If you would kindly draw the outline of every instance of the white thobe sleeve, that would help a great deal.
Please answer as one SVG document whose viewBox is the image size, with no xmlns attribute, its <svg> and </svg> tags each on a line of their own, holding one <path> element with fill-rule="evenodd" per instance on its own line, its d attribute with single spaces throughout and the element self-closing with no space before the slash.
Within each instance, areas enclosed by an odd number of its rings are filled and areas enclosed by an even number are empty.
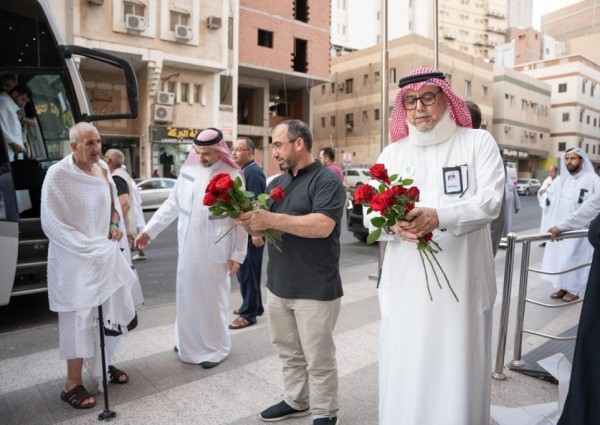
<svg viewBox="0 0 600 425">
<path fill-rule="evenodd" d="M 142 231 L 148 234 L 151 239 L 155 239 L 161 231 L 174 221 L 178 217 L 179 211 L 178 195 L 181 177 L 179 177 L 176 182 L 168 198 L 154 214 Z"/>
<path fill-rule="evenodd" d="M 248 238 L 248 234 L 242 226 L 236 226 L 233 230 L 233 244 L 230 259 L 240 264 L 244 262 L 247 252 Z"/>
<path fill-rule="evenodd" d="M 591 221 L 597 216 L 600 211 L 600 177 L 596 175 L 592 175 L 590 184 L 593 192 L 587 200 L 583 202 L 580 208 L 579 208 L 562 220 L 558 222 L 557 227 L 562 231 L 574 230 L 581 229 L 588 226 Z"/>
<path fill-rule="evenodd" d="M 472 232 L 488 224 L 499 215 L 504 191 L 505 179 L 504 166 L 497 146 L 490 134 L 486 132 L 486 137 L 473 141 L 473 148 L 478 150 L 475 156 L 475 164 L 469 164 L 475 175 L 475 182 L 476 186 L 475 193 L 465 201 L 447 206 L 439 207 L 437 211 L 440 229 L 445 229 L 457 236 Z"/>
</svg>

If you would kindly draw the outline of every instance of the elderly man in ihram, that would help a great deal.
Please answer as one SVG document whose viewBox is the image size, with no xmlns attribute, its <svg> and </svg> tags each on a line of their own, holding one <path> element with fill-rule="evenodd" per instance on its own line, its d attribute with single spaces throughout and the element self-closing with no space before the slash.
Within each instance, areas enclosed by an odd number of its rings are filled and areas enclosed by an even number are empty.
<svg viewBox="0 0 600 425">
<path fill-rule="evenodd" d="M 75 408 L 90 408 L 96 404 L 95 398 L 84 388 L 82 380 L 82 366 L 86 366 L 91 375 L 100 383 L 103 374 L 100 353 L 97 308 L 100 304 L 103 308 L 104 329 L 110 337 L 106 338 L 106 352 L 108 363 L 112 361 L 118 344 L 135 317 L 135 306 L 142 303 L 143 299 L 136 272 L 132 269 L 127 243 L 122 234 L 125 228 L 115 185 L 106 164 L 101 160 L 101 141 L 97 130 L 91 124 L 83 122 L 75 125 L 70 132 L 72 153 L 49 169 L 42 188 L 41 219 L 43 229 L 49 240 L 48 261 L 48 292 L 50 309 L 58 313 L 59 341 L 59 357 L 67 361 L 67 377 L 61 398 Z M 108 366 L 109 382 L 119 384 L 127 383 L 129 379 L 127 375 L 113 366 Z"/>
<path fill-rule="evenodd" d="M 545 193 L 549 203 L 546 224 L 551 227 L 545 231 L 551 233 L 553 242 L 559 237 L 559 233 L 564 231 L 580 229 L 588 226 L 600 210 L 600 177 L 595 173 L 593 165 L 583 150 L 579 148 L 573 148 L 566 151 L 561 166 L 560 176 L 549 186 Z M 542 270 L 553 273 L 568 270 L 583 264 L 590 263 L 593 255 L 593 248 L 586 237 L 576 239 L 568 239 L 548 244 L 545 249 L 542 265 Z M 551 283 L 557 291 L 551 294 L 551 298 L 560 299 L 565 302 L 571 302 L 577 300 L 585 291 L 590 268 L 586 267 L 564 274 L 554 275 L 543 274 L 541 278 Z"/>
<path fill-rule="evenodd" d="M 232 179 L 243 178 L 241 170 L 234 160 L 220 130 L 209 127 L 198 135 L 188 157 L 185 162 L 172 192 L 135 240 L 135 246 L 142 249 L 174 220 L 178 218 L 178 252 L 175 336 L 175 349 L 183 362 L 198 364 L 206 369 L 216 366 L 227 357 L 231 349 L 231 341 L 228 329 L 230 282 L 230 276 L 234 275 L 244 261 L 247 250 L 247 232 L 240 226 L 236 226 L 222 239 L 216 243 L 234 224 L 233 220 L 225 215 L 218 217 L 212 216 L 207 206 L 203 205 L 205 190 L 213 176 L 220 173 L 228 173 Z"/>
<path fill-rule="evenodd" d="M 379 367 L 379 423 L 383 425 L 409 425 L 442 424 L 446 425 L 489 424 L 492 310 L 496 293 L 495 274 L 489 224 L 499 213 L 503 196 L 504 172 L 502 160 L 496 143 L 488 131 L 471 128 L 471 118 L 465 102 L 457 96 L 445 80 L 445 75 L 434 68 L 417 68 L 401 81 L 391 118 L 392 143 L 383 150 L 377 162 L 385 165 L 389 173 L 413 179 L 421 194 L 417 207 L 408 213 L 412 221 L 398 221 L 392 226 L 382 268 L 379 293 L 381 316 Z M 433 301 L 429 297 L 424 269 L 415 241 L 429 232 L 433 232 L 433 238 L 444 250 L 436 255 L 458 298 L 457 302 L 446 285 L 437 286 L 431 272 L 429 278 Z"/>
</svg>

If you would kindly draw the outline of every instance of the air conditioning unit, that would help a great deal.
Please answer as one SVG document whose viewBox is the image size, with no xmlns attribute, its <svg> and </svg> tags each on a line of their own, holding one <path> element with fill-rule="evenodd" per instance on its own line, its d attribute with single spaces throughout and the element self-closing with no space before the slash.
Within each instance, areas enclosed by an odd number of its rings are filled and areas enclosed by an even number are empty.
<svg viewBox="0 0 600 425">
<path fill-rule="evenodd" d="M 144 17 L 132 14 L 125 14 L 125 26 L 127 30 L 142 32 L 145 31 L 147 27 L 146 22 Z"/>
<path fill-rule="evenodd" d="M 504 126 L 504 132 L 507 133 L 511 130 L 511 127 L 509 126 Z"/>
<path fill-rule="evenodd" d="M 88 0 L 86 1 L 90 4 L 98 5 L 102 5 L 104 4 L 104 0 Z"/>
<path fill-rule="evenodd" d="M 343 83 L 339 83 L 337 87 L 338 87 L 338 90 L 344 90 L 345 88 L 345 83 L 341 82 Z"/>
<path fill-rule="evenodd" d="M 188 41 L 192 39 L 193 37 L 193 32 L 192 28 L 187 26 L 181 25 L 175 25 L 175 37 L 177 40 Z"/>
<path fill-rule="evenodd" d="M 487 120 L 482 120 L 481 123 L 482 126 L 486 126 L 487 124 Z"/>
<path fill-rule="evenodd" d="M 171 123 L 173 120 L 173 111 L 174 107 L 169 105 L 162 105 L 156 104 L 155 106 L 154 104 L 153 118 L 155 122 Z"/>
<path fill-rule="evenodd" d="M 353 131 L 353 123 L 347 123 L 346 126 L 346 131 L 350 132 Z"/>
<path fill-rule="evenodd" d="M 175 93 L 167 92 L 159 92 L 157 96 L 157 103 L 163 105 L 174 105 L 175 101 Z"/>
<path fill-rule="evenodd" d="M 219 17 L 213 16 L 209 16 L 207 19 L 207 27 L 210 29 L 219 29 L 222 25 L 222 19 Z"/>
</svg>

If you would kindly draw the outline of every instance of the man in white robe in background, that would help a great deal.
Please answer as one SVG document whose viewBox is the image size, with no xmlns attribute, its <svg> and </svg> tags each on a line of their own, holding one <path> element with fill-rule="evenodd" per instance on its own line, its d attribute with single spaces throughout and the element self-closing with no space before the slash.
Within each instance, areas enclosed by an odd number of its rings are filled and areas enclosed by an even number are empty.
<svg viewBox="0 0 600 425">
<path fill-rule="evenodd" d="M 545 195 L 550 203 L 547 222 L 550 227 L 544 231 L 552 234 L 551 238 L 553 242 L 546 246 L 542 263 L 542 270 L 549 272 L 557 272 L 566 270 L 592 261 L 593 249 L 587 238 L 567 239 L 560 241 L 556 241 L 560 232 L 585 228 L 596 216 L 600 210 L 600 178 L 595 172 L 592 164 L 583 150 L 579 148 L 573 148 L 567 150 L 561 163 L 560 177 L 546 190 Z M 551 294 L 551 298 L 560 299 L 566 302 L 576 301 L 584 293 L 590 270 L 589 266 L 565 274 L 555 275 L 541 274 L 542 279 L 551 283 L 557 291 Z"/>
<path fill-rule="evenodd" d="M 43 184 L 41 206 L 41 221 L 43 229 L 49 240 L 48 261 L 48 292 L 50 309 L 58 313 L 59 341 L 59 357 L 67 362 L 67 377 L 61 398 L 76 408 L 90 408 L 96 404 L 95 398 L 84 388 L 82 380 L 82 368 L 85 364 L 90 374 L 100 383 L 102 376 L 101 356 L 97 318 L 98 306 L 103 305 L 104 329 L 126 333 L 127 327 L 135 317 L 135 306 L 142 304 L 143 299 L 137 275 L 132 268 L 126 241 L 122 236 L 125 228 L 115 185 L 106 164 L 101 160 L 101 141 L 97 130 L 89 123 L 83 122 L 75 125 L 70 131 L 72 154 L 50 167 Z M 105 337 L 107 364 L 112 361 L 118 344 L 123 336 Z M 129 381 L 128 375 L 109 365 L 109 379 L 111 383 L 123 384 Z"/>
<path fill-rule="evenodd" d="M 213 217 L 203 202 L 206 188 L 211 178 L 218 173 L 228 173 L 233 180 L 243 176 L 239 166 L 234 162 L 222 133 L 218 129 L 210 128 L 201 132 L 197 137 L 190 153 L 182 168 L 173 190 L 169 197 L 156 212 L 134 242 L 137 248 L 145 249 L 151 239 L 155 239 L 161 231 L 178 217 L 178 253 L 175 336 L 175 348 L 181 360 L 188 363 L 200 364 L 204 368 L 214 368 L 229 355 L 231 344 L 228 328 L 230 284 L 230 276 L 235 275 L 246 256 L 247 244 L 247 233 L 241 226 L 237 226 L 218 243 L 214 243 L 236 223 L 227 216 Z"/>
<path fill-rule="evenodd" d="M 540 225 L 540 233 L 546 233 L 549 228 L 551 227 L 552 223 L 548 223 L 548 218 L 550 209 L 549 206 L 550 203 L 546 195 L 546 192 L 552 183 L 557 182 L 556 178 L 558 177 L 558 170 L 557 166 L 553 164 L 549 166 L 548 171 L 549 175 L 543 182 L 540 188 L 537 193 L 537 197 L 539 204 L 542 209 L 542 215 Z M 543 241 L 539 246 L 544 246 L 547 244 Z"/>
<path fill-rule="evenodd" d="M 418 425 L 431 424 L 460 425 L 489 423 L 491 388 L 491 354 L 492 310 L 496 293 L 495 272 L 489 224 L 499 214 L 504 190 L 504 168 L 498 148 L 491 134 L 484 130 L 471 129 L 471 119 L 464 101 L 457 96 L 445 80 L 444 74 L 432 68 L 417 68 L 401 81 L 391 118 L 391 132 L 393 143 L 384 149 L 377 162 L 385 165 L 390 175 L 396 174 L 413 179 L 421 194 L 417 207 L 408 214 L 414 218 L 412 222 L 399 221 L 391 228 L 381 274 L 379 293 L 381 316 L 379 359 L 379 424 L 384 425 Z M 460 301 L 456 301 L 439 272 L 442 288 L 438 287 L 429 268 L 429 280 L 433 301 L 430 300 L 421 259 L 415 241 L 429 232 L 433 232 L 433 240 L 439 243 L 443 251 L 436 255 Z"/>
</svg>

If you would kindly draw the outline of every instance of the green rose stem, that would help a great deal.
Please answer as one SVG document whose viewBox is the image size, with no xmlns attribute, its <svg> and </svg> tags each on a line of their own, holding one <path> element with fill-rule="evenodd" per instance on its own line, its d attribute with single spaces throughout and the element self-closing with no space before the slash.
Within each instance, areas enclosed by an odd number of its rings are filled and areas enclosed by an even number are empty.
<svg viewBox="0 0 600 425">
<path fill-rule="evenodd" d="M 425 274 L 426 280 L 426 284 L 428 292 L 430 299 L 431 302 L 433 302 L 433 300 L 430 288 L 428 276 L 425 263 L 423 258 L 424 254 L 422 251 L 419 251 L 419 253 L 421 257 L 423 267 Z"/>
</svg>

